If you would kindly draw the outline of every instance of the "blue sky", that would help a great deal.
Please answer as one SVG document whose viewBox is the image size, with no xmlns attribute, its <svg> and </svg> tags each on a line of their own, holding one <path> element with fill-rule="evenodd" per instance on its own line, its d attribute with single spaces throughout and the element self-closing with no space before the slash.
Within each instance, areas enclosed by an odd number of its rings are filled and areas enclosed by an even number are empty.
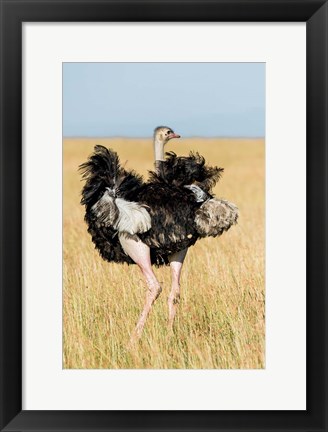
<svg viewBox="0 0 328 432">
<path fill-rule="evenodd" d="M 265 135 L 265 63 L 63 63 L 63 136 L 95 137 L 108 136 L 147 137 L 152 135 L 154 128 L 159 125 L 168 125 L 183 136 L 204 136 L 261 137 Z"/>
</svg>

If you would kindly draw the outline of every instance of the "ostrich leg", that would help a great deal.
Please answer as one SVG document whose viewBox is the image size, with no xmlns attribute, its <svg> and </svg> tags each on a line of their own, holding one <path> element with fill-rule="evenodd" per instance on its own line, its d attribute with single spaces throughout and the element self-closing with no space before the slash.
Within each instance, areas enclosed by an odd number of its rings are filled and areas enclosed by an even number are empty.
<svg viewBox="0 0 328 432">
<path fill-rule="evenodd" d="M 120 235 L 120 242 L 126 254 L 130 256 L 133 261 L 138 265 L 146 281 L 148 289 L 146 296 L 146 299 L 143 310 L 140 316 L 135 329 L 131 337 L 131 343 L 139 339 L 152 306 L 155 301 L 161 293 L 161 287 L 151 267 L 150 252 L 150 248 L 139 240 L 135 240 L 124 235 Z"/>
<path fill-rule="evenodd" d="M 172 254 L 169 258 L 171 270 L 172 281 L 172 285 L 170 293 L 168 298 L 169 318 L 169 326 L 172 330 L 175 316 L 176 312 L 177 304 L 179 303 L 180 295 L 180 277 L 183 263 L 188 249 L 186 248 L 176 253 Z"/>
</svg>

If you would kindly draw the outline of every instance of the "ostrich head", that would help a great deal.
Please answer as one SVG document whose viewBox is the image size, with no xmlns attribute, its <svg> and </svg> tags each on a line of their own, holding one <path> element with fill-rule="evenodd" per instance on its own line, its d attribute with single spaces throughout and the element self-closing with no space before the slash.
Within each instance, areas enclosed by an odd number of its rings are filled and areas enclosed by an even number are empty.
<svg viewBox="0 0 328 432">
<path fill-rule="evenodd" d="M 154 141 L 157 142 L 161 143 L 164 146 L 170 139 L 175 138 L 180 138 L 180 135 L 174 133 L 172 129 L 168 127 L 162 126 L 158 126 L 154 131 Z"/>
<path fill-rule="evenodd" d="M 175 138 L 180 138 L 179 134 L 175 134 L 171 128 L 163 126 L 158 126 L 154 131 L 154 144 L 155 164 L 157 171 L 159 166 L 159 161 L 165 160 L 164 159 L 164 147 L 165 145 L 170 139 Z"/>
</svg>

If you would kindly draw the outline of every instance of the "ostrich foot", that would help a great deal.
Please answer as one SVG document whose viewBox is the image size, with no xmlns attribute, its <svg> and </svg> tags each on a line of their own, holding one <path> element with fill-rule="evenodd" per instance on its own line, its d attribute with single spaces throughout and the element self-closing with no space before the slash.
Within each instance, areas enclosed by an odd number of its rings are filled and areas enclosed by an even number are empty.
<svg viewBox="0 0 328 432">
<path fill-rule="evenodd" d="M 176 313 L 180 298 L 179 287 L 173 287 L 170 295 L 168 299 L 168 303 L 169 315 L 168 326 L 170 331 L 173 331 L 173 327 Z"/>
<path fill-rule="evenodd" d="M 129 351 L 134 350 L 136 348 L 141 336 L 141 334 L 139 334 L 134 330 L 131 335 L 128 343 L 127 348 Z"/>
<path fill-rule="evenodd" d="M 153 304 L 161 293 L 162 289 L 160 285 L 156 279 L 150 280 L 148 278 L 147 283 L 149 290 L 147 294 L 146 301 L 142 312 L 140 316 L 137 324 L 131 336 L 130 341 L 130 345 L 134 346 L 140 338 L 148 316 L 151 310 Z"/>
</svg>

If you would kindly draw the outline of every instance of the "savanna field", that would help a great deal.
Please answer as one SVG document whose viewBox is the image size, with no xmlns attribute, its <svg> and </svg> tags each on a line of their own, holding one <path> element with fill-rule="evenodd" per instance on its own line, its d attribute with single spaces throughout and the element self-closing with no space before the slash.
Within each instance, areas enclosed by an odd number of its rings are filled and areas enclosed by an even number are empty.
<svg viewBox="0 0 328 432">
<path fill-rule="evenodd" d="M 257 369 L 265 367 L 265 262 L 264 258 L 265 242 L 264 233 L 265 223 L 265 145 L 263 139 L 189 139 L 173 140 L 167 145 L 166 150 L 173 150 L 179 155 L 187 155 L 190 150 L 198 151 L 205 157 L 208 164 L 224 167 L 224 174 L 214 190 L 217 197 L 229 200 L 239 207 L 239 223 L 220 237 L 203 239 L 188 250 L 182 272 L 181 285 L 181 298 L 173 333 L 169 332 L 167 325 L 168 314 L 167 299 L 170 288 L 170 267 L 155 268 L 155 273 L 163 288 L 162 294 L 155 303 L 146 324 L 141 340 L 132 349 L 127 345 L 144 303 L 146 288 L 138 267 L 105 262 L 94 248 L 84 220 L 84 209 L 80 204 L 80 195 L 83 185 L 77 168 L 92 152 L 95 144 L 101 144 L 116 150 L 125 168 L 133 168 L 147 179 L 147 171 L 153 168 L 153 151 L 151 139 L 64 139 L 63 148 L 63 367 L 78 369 L 117 369 L 151 368 L 158 369 Z"/>
</svg>

